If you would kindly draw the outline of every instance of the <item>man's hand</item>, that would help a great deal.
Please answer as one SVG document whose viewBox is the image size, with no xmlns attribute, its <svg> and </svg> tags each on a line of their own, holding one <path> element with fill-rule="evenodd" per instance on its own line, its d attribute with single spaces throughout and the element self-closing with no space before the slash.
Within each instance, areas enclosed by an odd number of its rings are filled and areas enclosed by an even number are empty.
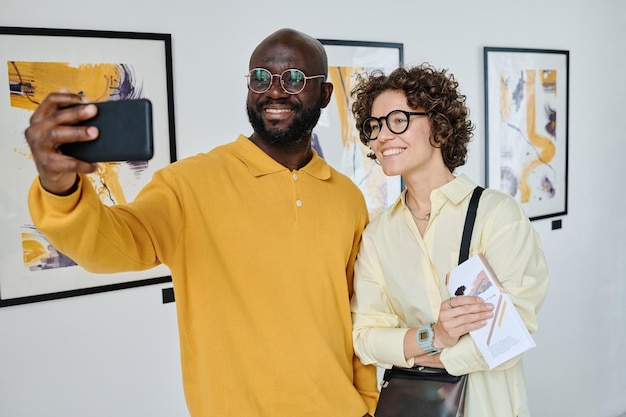
<svg viewBox="0 0 626 417">
<path fill-rule="evenodd" d="M 86 126 L 74 126 L 74 124 L 91 118 L 96 115 L 97 109 L 95 105 L 73 106 L 77 104 L 83 104 L 87 102 L 82 96 L 63 91 L 48 95 L 33 114 L 30 119 L 30 124 L 24 133 L 31 151 L 43 187 L 49 192 L 60 195 L 67 194 L 75 184 L 78 173 L 89 173 L 97 170 L 97 164 L 81 161 L 63 154 L 59 149 L 60 145 L 70 142 L 92 140 L 98 137 L 98 128 Z"/>
</svg>

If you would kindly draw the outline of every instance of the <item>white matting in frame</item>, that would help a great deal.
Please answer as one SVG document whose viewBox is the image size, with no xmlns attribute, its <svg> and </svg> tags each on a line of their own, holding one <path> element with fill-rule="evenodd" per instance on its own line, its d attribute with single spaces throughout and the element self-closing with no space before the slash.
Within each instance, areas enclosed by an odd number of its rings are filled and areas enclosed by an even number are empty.
<svg viewBox="0 0 626 417">
<path fill-rule="evenodd" d="M 395 43 L 351 41 L 320 39 L 327 52 L 329 64 L 329 81 L 334 84 L 333 98 L 323 113 L 314 131 L 314 143 L 324 159 L 332 166 L 352 179 L 359 187 L 364 194 L 371 219 L 379 214 L 395 200 L 403 189 L 402 181 L 400 176 L 389 177 L 385 175 L 379 165 L 366 156 L 370 151 L 360 140 L 351 108 L 353 102 L 350 93 L 358 73 L 370 73 L 374 70 L 382 70 L 386 75 L 403 64 L 403 44 Z"/>
<path fill-rule="evenodd" d="M 512 195 L 520 204 L 530 219 L 535 220 L 567 214 L 568 131 L 569 59 L 569 51 L 555 50 L 484 47 L 486 123 L 486 184 Z"/>
<path fill-rule="evenodd" d="M 62 87 L 84 95 L 92 101 L 101 101 L 146 98 L 152 102 L 154 137 L 154 157 L 149 161 L 143 161 L 100 164 L 100 169 L 88 177 L 106 205 L 111 205 L 131 201 L 156 170 L 176 160 L 174 128 L 171 35 L 163 34 L 29 28 L 0 27 L 0 67 L 9 87 L 0 97 L 0 127 L 4 137 L 0 144 L 0 169 L 5 180 L 0 185 L 0 307 L 113 290 L 170 281 L 169 270 L 163 266 L 144 271 L 113 274 L 93 274 L 76 265 L 71 259 L 56 250 L 33 225 L 27 208 L 27 193 L 37 174 L 24 134 L 34 110 L 47 94 Z M 72 230 L 67 233 L 98 233 L 91 230 Z"/>
</svg>

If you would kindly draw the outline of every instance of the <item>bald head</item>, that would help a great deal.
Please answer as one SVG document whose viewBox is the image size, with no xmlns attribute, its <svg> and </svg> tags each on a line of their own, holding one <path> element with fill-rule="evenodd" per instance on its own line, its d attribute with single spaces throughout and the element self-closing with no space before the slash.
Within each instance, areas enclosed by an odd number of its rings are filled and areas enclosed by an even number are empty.
<svg viewBox="0 0 626 417">
<path fill-rule="evenodd" d="M 306 66 L 310 73 L 321 74 L 327 75 L 328 68 L 327 61 L 327 56 L 324 48 L 320 41 L 302 32 L 288 28 L 284 28 L 278 30 L 267 37 L 256 47 L 251 56 L 250 61 L 250 68 L 262 66 L 267 67 L 271 65 L 288 68 L 299 68 L 292 63 L 300 57 L 306 57 Z M 264 62 L 266 65 L 259 65 L 259 62 Z"/>
</svg>

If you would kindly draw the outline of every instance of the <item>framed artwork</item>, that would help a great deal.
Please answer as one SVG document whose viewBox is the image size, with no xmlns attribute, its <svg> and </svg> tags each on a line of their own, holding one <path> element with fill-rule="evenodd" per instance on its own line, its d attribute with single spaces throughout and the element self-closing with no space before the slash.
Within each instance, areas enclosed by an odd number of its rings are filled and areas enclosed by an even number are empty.
<svg viewBox="0 0 626 417">
<path fill-rule="evenodd" d="M 152 102 L 154 138 L 154 157 L 148 161 L 101 163 L 97 172 L 89 175 L 89 179 L 105 204 L 112 205 L 131 201 L 156 170 L 176 160 L 173 93 L 171 38 L 170 34 L 137 33 L 31 28 L 0 27 L 0 72 L 9 88 L 0 97 L 0 131 L 4 132 L 0 145 L 0 170 L 5 181 L 0 184 L 0 307 L 81 295 L 171 281 L 169 270 L 164 266 L 145 271 L 114 274 L 92 274 L 76 265 L 74 261 L 51 245 L 32 223 L 27 206 L 27 193 L 37 174 L 24 134 L 33 112 L 48 93 L 64 88 L 83 95 L 93 102 L 145 98 Z M 72 230 L 68 233 L 96 233 L 92 231 Z"/>
<path fill-rule="evenodd" d="M 320 39 L 327 52 L 329 64 L 329 81 L 334 84 L 333 98 L 324 111 L 313 133 L 313 144 L 319 154 L 332 166 L 352 179 L 364 193 L 371 219 L 379 214 L 397 198 L 404 187 L 400 176 L 388 177 L 384 174 L 380 166 L 366 155 L 371 151 L 360 140 L 351 109 L 353 101 L 350 92 L 359 73 L 370 73 L 375 70 L 381 70 L 387 74 L 403 64 L 403 43 L 370 42 Z"/>
<path fill-rule="evenodd" d="M 518 201 L 531 221 L 567 214 L 569 59 L 569 51 L 559 50 L 525 49 L 484 47 L 484 61 L 486 120 L 486 184 L 510 194 Z"/>
</svg>

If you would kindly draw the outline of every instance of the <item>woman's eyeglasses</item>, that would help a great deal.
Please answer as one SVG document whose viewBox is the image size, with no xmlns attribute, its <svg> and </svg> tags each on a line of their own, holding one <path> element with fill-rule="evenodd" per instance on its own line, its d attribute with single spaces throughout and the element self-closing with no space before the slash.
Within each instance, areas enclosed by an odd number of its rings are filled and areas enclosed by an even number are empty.
<svg viewBox="0 0 626 417">
<path fill-rule="evenodd" d="M 382 122 L 385 121 L 388 128 L 392 133 L 397 134 L 403 133 L 408 129 L 410 116 L 423 115 L 427 115 L 427 112 L 412 112 L 401 110 L 393 110 L 385 116 L 379 117 L 370 117 L 365 120 L 362 125 L 362 132 L 368 140 L 376 140 L 382 128 Z"/>
</svg>

